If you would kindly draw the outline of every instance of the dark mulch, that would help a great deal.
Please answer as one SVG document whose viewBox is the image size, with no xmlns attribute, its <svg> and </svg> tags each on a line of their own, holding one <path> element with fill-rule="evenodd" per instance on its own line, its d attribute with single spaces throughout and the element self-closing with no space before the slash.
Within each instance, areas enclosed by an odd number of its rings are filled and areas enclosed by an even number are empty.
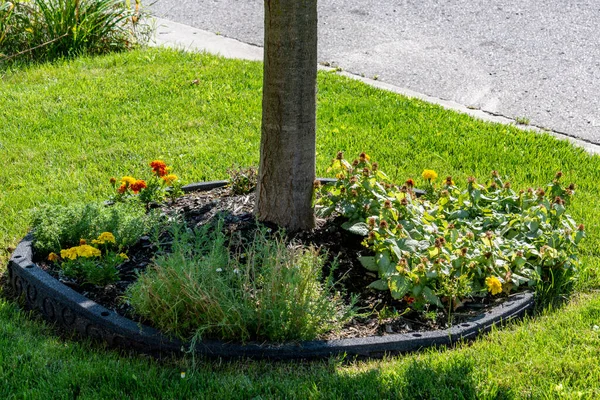
<svg viewBox="0 0 600 400">
<path fill-rule="evenodd" d="M 329 334 L 322 339 L 350 338 L 441 329 L 449 327 L 449 320 L 444 311 L 432 309 L 429 313 L 413 311 L 402 313 L 409 307 L 406 302 L 393 299 L 389 292 L 375 291 L 367 288 L 368 284 L 377 279 L 375 274 L 364 269 L 358 261 L 359 256 L 370 255 L 369 251 L 361 244 L 363 238 L 341 228 L 342 218 L 338 217 L 318 221 L 315 230 L 294 235 L 290 239 L 306 245 L 315 245 L 328 253 L 330 259 L 336 258 L 338 267 L 333 273 L 341 288 L 349 298 L 351 294 L 358 294 L 361 316 L 356 317 L 345 326 L 342 331 Z M 190 227 L 196 227 L 223 218 L 226 231 L 251 237 L 258 226 L 252 214 L 254 203 L 254 194 L 242 195 L 233 195 L 229 188 L 219 188 L 204 192 L 192 192 L 178 199 L 175 203 L 162 206 L 162 211 L 169 214 L 176 213 L 182 216 Z M 151 325 L 149 321 L 141 319 L 124 299 L 125 290 L 147 266 L 151 265 L 155 250 L 149 238 L 144 236 L 134 247 L 128 250 L 129 260 L 119 267 L 121 280 L 105 287 L 100 287 L 83 283 L 71 278 L 65 277 L 55 265 L 38 259 L 38 265 L 66 285 L 101 305 L 133 320 Z M 452 324 L 456 324 L 476 316 L 505 299 L 475 298 L 452 313 Z M 394 315 L 394 310 L 403 314 L 399 317 Z M 330 272 L 325 270 L 324 277 Z"/>
</svg>

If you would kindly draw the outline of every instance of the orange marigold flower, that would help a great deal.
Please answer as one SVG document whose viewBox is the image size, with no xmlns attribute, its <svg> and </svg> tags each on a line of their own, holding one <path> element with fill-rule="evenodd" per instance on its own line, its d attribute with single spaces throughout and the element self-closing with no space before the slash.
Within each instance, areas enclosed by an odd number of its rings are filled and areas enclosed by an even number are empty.
<svg viewBox="0 0 600 400">
<path fill-rule="evenodd" d="M 118 193 L 120 194 L 124 194 L 126 192 L 127 188 L 128 187 L 125 184 L 121 185 L 118 189 Z"/>
<path fill-rule="evenodd" d="M 155 160 L 148 164 L 152 167 L 154 175 L 161 177 L 165 176 L 168 172 L 168 168 L 165 162 L 161 160 Z"/>
<path fill-rule="evenodd" d="M 80 245 L 84 245 L 88 243 L 87 242 L 86 239 L 81 238 L 79 242 Z"/>
<path fill-rule="evenodd" d="M 147 188 L 146 182 L 142 180 L 138 180 L 131 184 L 131 190 L 136 194 L 141 190 L 145 188 Z"/>
<path fill-rule="evenodd" d="M 54 262 L 58 260 L 59 258 L 59 257 L 56 253 L 52 252 L 47 256 L 48 261 Z"/>
</svg>

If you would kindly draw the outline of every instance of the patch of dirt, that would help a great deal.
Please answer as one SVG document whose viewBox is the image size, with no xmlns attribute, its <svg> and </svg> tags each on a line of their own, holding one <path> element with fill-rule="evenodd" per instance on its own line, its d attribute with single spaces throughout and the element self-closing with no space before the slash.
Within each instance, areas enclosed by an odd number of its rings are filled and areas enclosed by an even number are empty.
<svg viewBox="0 0 600 400">
<path fill-rule="evenodd" d="M 505 299 L 475 298 L 453 312 L 451 322 L 444 312 L 433 309 L 429 312 L 408 310 L 409 304 L 402 300 L 393 299 L 388 291 L 376 291 L 366 287 L 377 278 L 376 274 L 363 268 L 357 257 L 373 254 L 361 244 L 363 238 L 340 228 L 344 220 L 340 217 L 317 220 L 317 226 L 313 231 L 299 232 L 290 239 L 306 245 L 313 245 L 326 251 L 330 260 L 336 259 L 338 266 L 332 274 L 349 300 L 351 295 L 358 295 L 359 316 L 354 318 L 338 332 L 331 332 L 321 339 L 340 339 L 444 329 L 451 324 L 458 324 L 481 313 Z M 234 195 L 229 188 L 218 188 L 204 192 L 194 192 L 177 199 L 175 203 L 161 206 L 162 211 L 170 215 L 174 213 L 181 215 L 190 227 L 197 227 L 223 217 L 226 232 L 237 232 L 250 239 L 258 226 L 252 214 L 255 199 L 254 194 Z M 139 317 L 124 299 L 124 294 L 128 286 L 134 282 L 137 276 L 149 266 L 156 250 L 148 237 L 143 237 L 136 245 L 128 250 L 129 260 L 119 266 L 120 280 L 104 287 L 86 284 L 65 276 L 54 264 L 39 259 L 35 260 L 38 265 L 64 284 L 105 307 L 135 321 L 152 326 L 151 322 Z M 331 271 L 324 271 L 324 277 Z"/>
</svg>

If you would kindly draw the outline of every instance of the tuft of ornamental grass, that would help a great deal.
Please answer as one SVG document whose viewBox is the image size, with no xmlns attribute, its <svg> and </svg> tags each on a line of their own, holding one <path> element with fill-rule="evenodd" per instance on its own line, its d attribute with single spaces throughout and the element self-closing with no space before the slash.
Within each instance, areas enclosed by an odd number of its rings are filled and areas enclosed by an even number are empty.
<svg viewBox="0 0 600 400">
<path fill-rule="evenodd" d="M 249 243 L 234 250 L 222 230 L 222 221 L 215 226 L 207 225 L 193 231 L 180 224 L 175 223 L 169 231 L 173 238 L 170 251 L 157 257 L 152 267 L 140 275 L 137 281 L 128 288 L 128 299 L 138 314 L 152 321 L 164 332 L 185 339 L 199 340 L 205 338 L 214 338 L 228 340 L 266 340 L 278 342 L 289 340 L 311 340 L 322 334 L 339 328 L 353 316 L 353 304 L 347 305 L 341 295 L 335 292 L 331 276 L 322 280 L 322 269 L 326 259 L 316 248 L 287 245 L 281 233 L 270 235 L 267 227 L 258 229 Z"/>
<path fill-rule="evenodd" d="M 129 49 L 138 43 L 146 41 L 151 30 L 148 25 L 140 23 L 141 13 L 141 0 L 136 0 L 133 7 L 130 0 L 34 0 L 30 1 L 19 0 L 0 4 L 0 64 L 6 60 L 27 61 L 43 61 L 86 54 L 98 54 Z"/>
</svg>

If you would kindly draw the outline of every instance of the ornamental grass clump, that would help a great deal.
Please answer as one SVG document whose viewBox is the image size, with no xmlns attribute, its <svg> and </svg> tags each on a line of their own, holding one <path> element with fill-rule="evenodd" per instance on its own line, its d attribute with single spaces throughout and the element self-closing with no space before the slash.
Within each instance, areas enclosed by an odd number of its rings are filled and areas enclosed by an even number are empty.
<svg viewBox="0 0 600 400">
<path fill-rule="evenodd" d="M 147 41 L 152 31 L 149 25 L 143 22 L 145 16 L 141 7 L 141 0 L 116 0 L 13 0 L 0 2 L 0 62 L 7 60 L 32 61 L 43 61 L 86 54 L 99 54 L 130 49 L 136 45 Z"/>
<path fill-rule="evenodd" d="M 326 332 L 337 329 L 352 316 L 352 307 L 345 304 L 340 294 L 335 292 L 331 278 L 322 279 L 322 268 L 326 258 L 315 248 L 306 248 L 286 244 L 281 235 L 270 235 L 265 228 L 258 229 L 248 244 L 232 247 L 220 224 L 216 226 L 206 226 L 194 231 L 176 223 L 171 230 L 173 239 L 169 253 L 157 255 L 153 266 L 144 272 L 128 290 L 128 300 L 138 314 L 150 320 L 164 332 L 185 339 L 217 338 L 227 340 L 265 340 L 276 341 L 313 339 Z"/>
<path fill-rule="evenodd" d="M 575 193 L 574 185 L 565 186 L 561 183 L 562 173 L 557 173 L 555 179 L 544 188 L 515 191 L 495 170 L 487 182 L 479 183 L 473 176 L 461 187 L 450 176 L 437 183 L 438 174 L 430 169 L 422 173 L 424 194 L 417 197 L 413 178 L 400 185 L 392 182 L 364 152 L 352 163 L 345 160 L 341 151 L 333 161 L 330 169 L 338 178 L 337 182 L 322 186 L 317 194 L 316 211 L 321 217 L 337 213 L 348 219 L 342 227 L 364 237 L 363 244 L 373 252 L 372 256 L 361 257 L 360 261 L 366 269 L 377 273 L 378 279 L 370 284 L 372 289 L 389 290 L 393 298 L 406 300 L 412 308 L 434 305 L 455 308 L 471 297 L 508 294 L 524 287 L 535 288 L 539 297 L 548 303 L 568 291 L 576 273 L 578 245 L 585 236 L 584 225 L 578 225 L 566 211 Z"/>
</svg>

